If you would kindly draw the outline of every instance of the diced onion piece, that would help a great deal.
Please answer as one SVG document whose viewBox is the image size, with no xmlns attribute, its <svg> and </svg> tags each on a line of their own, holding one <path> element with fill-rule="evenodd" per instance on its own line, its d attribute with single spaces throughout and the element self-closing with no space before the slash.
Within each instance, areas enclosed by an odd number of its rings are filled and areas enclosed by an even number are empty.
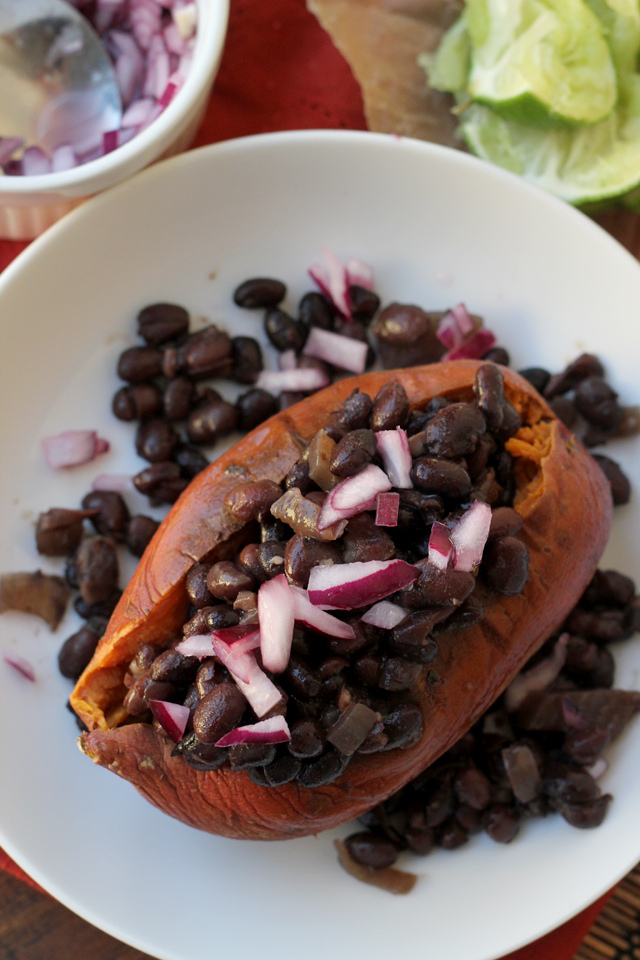
<svg viewBox="0 0 640 960">
<path fill-rule="evenodd" d="M 189 717 L 190 711 L 189 707 L 182 704 L 152 699 L 148 702 L 153 715 L 158 721 L 163 729 L 174 742 L 178 742 L 184 734 Z"/>
<path fill-rule="evenodd" d="M 347 277 L 350 285 L 356 285 L 369 290 L 373 290 L 374 286 L 374 275 L 372 267 L 359 259 L 355 258 L 348 258 L 346 265 Z"/>
<path fill-rule="evenodd" d="M 71 430 L 59 434 L 43 438 L 42 444 L 48 465 L 53 468 L 64 468 L 81 465 L 89 462 L 101 453 L 106 452 L 109 448 L 109 442 L 98 436 L 97 431 L 85 430 Z"/>
<path fill-rule="evenodd" d="M 117 52 L 115 67 L 116 78 L 123 103 L 126 108 L 132 101 L 135 93 L 145 73 L 145 60 L 135 39 L 130 34 L 120 30 L 112 30 L 109 35 L 110 42 Z"/>
<path fill-rule="evenodd" d="M 450 529 L 438 521 L 434 521 L 431 529 L 428 547 L 428 562 L 435 567 L 441 570 L 446 570 L 453 554 L 453 545 L 450 538 Z"/>
<path fill-rule="evenodd" d="M 162 7 L 154 0 L 131 0 L 130 18 L 133 34 L 141 50 L 148 50 L 155 35 L 159 33 L 161 27 Z"/>
<path fill-rule="evenodd" d="M 361 618 L 362 622 L 366 623 L 379 628 L 389 630 L 394 628 L 408 616 L 408 610 L 397 604 L 386 600 L 382 600 L 371 607 Z"/>
<path fill-rule="evenodd" d="M 530 694 L 544 691 L 558 676 L 566 660 L 566 649 L 570 634 L 562 633 L 558 639 L 551 654 L 529 670 L 519 673 L 506 690 L 504 696 L 504 704 L 508 713 L 513 713 L 523 704 Z"/>
<path fill-rule="evenodd" d="M 356 636 L 353 627 L 333 616 L 311 603 L 308 597 L 308 592 L 301 588 L 292 588 L 294 599 L 294 616 L 296 622 L 303 623 L 308 627 L 325 635 L 345 639 L 352 639 Z"/>
<path fill-rule="evenodd" d="M 329 605 L 336 609 L 354 609 L 370 605 L 379 601 L 414 582 L 420 574 L 419 568 L 399 559 L 394 560 L 358 562 L 325 566 L 319 566 L 312 568 L 309 581 L 308 592 L 310 601 L 316 605 Z"/>
<path fill-rule="evenodd" d="M 384 492 L 379 494 L 376 499 L 376 516 L 375 521 L 376 525 L 381 526 L 393 527 L 397 526 L 399 509 L 400 495 L 395 492 Z"/>
<path fill-rule="evenodd" d="M 325 260 L 326 266 L 315 264 L 309 270 L 309 274 L 325 295 L 329 297 L 340 314 L 348 319 L 351 315 L 351 305 L 349 291 L 349 281 L 346 268 L 336 256 L 325 248 L 321 248 Z"/>
<path fill-rule="evenodd" d="M 295 351 L 292 349 L 280 353 L 278 357 L 278 367 L 280 371 L 289 370 L 294 370 L 297 366 L 297 360 Z"/>
<path fill-rule="evenodd" d="M 247 653 L 241 658 L 228 660 L 226 665 L 233 677 L 236 684 L 243 694 L 256 714 L 260 718 L 271 711 L 282 699 L 282 693 L 269 678 L 259 667 L 252 653 Z M 235 672 L 235 665 L 239 660 L 247 658 L 244 667 L 246 681 Z"/>
<path fill-rule="evenodd" d="M 214 745 L 218 747 L 227 747 L 238 744 L 255 743 L 274 744 L 287 742 L 292 738 L 286 719 L 282 716 L 271 717 L 253 724 L 243 726 L 236 728 L 225 735 Z"/>
<path fill-rule="evenodd" d="M 172 14 L 173 20 L 183 40 L 187 40 L 193 36 L 195 32 L 197 21 L 197 11 L 195 3 L 188 3 L 184 6 L 180 7 L 174 6 L 172 9 Z"/>
<path fill-rule="evenodd" d="M 346 756 L 351 756 L 362 744 L 382 717 L 364 703 L 352 701 L 341 714 L 338 719 L 327 731 L 327 740 Z"/>
<path fill-rule="evenodd" d="M 329 363 L 339 368 L 356 373 L 364 373 L 368 349 L 368 344 L 364 342 L 313 326 L 310 330 L 307 340 L 303 349 L 303 354 Z"/>
<path fill-rule="evenodd" d="M 243 654 L 256 649 L 260 648 L 260 630 L 255 629 L 240 639 L 234 641 L 230 646 L 230 652 L 232 657 L 237 657 Z"/>
<path fill-rule="evenodd" d="M 542 781 L 534 753 L 528 745 L 523 743 L 514 743 L 500 751 L 510 785 L 517 800 L 523 803 L 529 803 L 538 796 L 542 788 Z"/>
<path fill-rule="evenodd" d="M 472 505 L 460 518 L 451 529 L 450 537 L 454 550 L 453 569 L 468 573 L 481 562 L 491 523 L 492 508 L 485 502 L 476 500 Z"/>
<path fill-rule="evenodd" d="M 597 780 L 604 775 L 609 768 L 609 762 L 603 757 L 598 757 L 591 765 L 586 767 L 586 772 L 590 774 L 594 780 Z"/>
<path fill-rule="evenodd" d="M 28 660 L 20 655 L 13 652 L 5 651 L 3 657 L 4 662 L 31 682 L 35 682 L 36 678 L 34 668 Z"/>
<path fill-rule="evenodd" d="M 186 657 L 195 657 L 199 659 L 203 659 L 214 656 L 214 650 L 211 633 L 205 634 L 195 634 L 182 640 L 175 648 L 179 653 Z"/>
<path fill-rule="evenodd" d="M 497 341 L 495 336 L 491 331 L 484 328 L 480 328 L 461 344 L 447 352 L 442 359 L 446 361 L 464 359 L 481 359 L 490 349 L 494 347 Z"/>
<path fill-rule="evenodd" d="M 391 482 L 385 473 L 378 467 L 369 463 L 360 473 L 345 479 L 334 488 L 325 499 L 317 523 L 318 530 L 324 530 L 340 521 L 356 515 L 374 506 L 377 495 L 391 489 Z"/>
<path fill-rule="evenodd" d="M 300 369 L 273 371 L 262 371 L 259 375 L 255 386 L 275 394 L 286 391 L 297 392 L 310 392 L 326 386 L 329 382 L 329 378 L 322 370 L 315 368 L 304 368 Z"/>
<path fill-rule="evenodd" d="M 288 665 L 293 636 L 295 597 L 283 573 L 260 585 L 257 601 L 258 615 L 260 627 L 260 647 L 263 665 L 268 670 L 274 673 L 282 673 Z"/>
<path fill-rule="evenodd" d="M 37 146 L 31 146 L 26 149 L 22 156 L 22 171 L 24 175 L 31 176 L 36 176 L 51 173 L 51 162 L 48 156 Z"/>
<path fill-rule="evenodd" d="M 92 483 L 92 489 L 98 491 L 106 491 L 123 492 L 132 486 L 132 476 L 121 474 L 105 474 L 96 475 Z"/>
<path fill-rule="evenodd" d="M 439 323 L 436 335 L 447 349 L 451 350 L 461 345 L 465 339 L 473 333 L 474 325 L 472 320 L 464 304 L 460 303 L 444 314 Z"/>
<path fill-rule="evenodd" d="M 51 163 L 51 172 L 60 172 L 74 168 L 77 164 L 77 160 L 74 149 L 68 144 L 64 144 L 55 148 L 52 152 Z"/>
<path fill-rule="evenodd" d="M 141 126 L 148 118 L 155 105 L 153 98 L 147 98 L 139 98 L 130 103 L 128 107 L 125 111 L 122 118 L 122 127 L 124 128 Z"/>
<path fill-rule="evenodd" d="M 409 489 L 413 487 L 410 475 L 412 464 L 412 457 L 406 430 L 398 427 L 394 430 L 380 431 L 376 433 L 377 448 L 382 458 L 385 470 L 394 488 Z"/>
</svg>

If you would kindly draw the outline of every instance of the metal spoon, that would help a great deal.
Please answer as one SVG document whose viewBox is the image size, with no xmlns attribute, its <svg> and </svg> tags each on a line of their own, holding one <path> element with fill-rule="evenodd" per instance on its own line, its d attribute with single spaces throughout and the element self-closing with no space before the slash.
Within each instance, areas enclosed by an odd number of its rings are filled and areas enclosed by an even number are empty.
<svg viewBox="0 0 640 960">
<path fill-rule="evenodd" d="M 49 153 L 59 146 L 70 143 L 78 153 L 93 148 L 103 133 L 120 127 L 122 105 L 113 67 L 103 44 L 86 19 L 65 0 L 0 0 L 0 137 L 22 139 L 25 146 L 37 145 Z"/>
</svg>

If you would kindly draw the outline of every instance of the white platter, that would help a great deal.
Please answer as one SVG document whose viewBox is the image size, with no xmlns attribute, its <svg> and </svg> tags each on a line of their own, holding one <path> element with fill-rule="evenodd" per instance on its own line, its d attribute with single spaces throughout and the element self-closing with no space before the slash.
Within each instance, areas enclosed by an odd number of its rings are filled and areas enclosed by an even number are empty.
<svg viewBox="0 0 640 960">
<path fill-rule="evenodd" d="M 279 276 L 289 284 L 291 307 L 310 286 L 305 272 L 325 245 L 341 257 L 358 256 L 373 265 L 383 300 L 399 299 L 439 310 L 462 300 L 483 317 L 512 355 L 513 366 L 542 365 L 556 371 L 583 349 L 598 353 L 625 403 L 640 402 L 637 371 L 640 354 L 640 265 L 581 213 L 470 157 L 419 142 L 359 133 L 309 132 L 263 136 L 204 148 L 158 166 L 77 210 L 27 249 L 0 279 L 0 530 L 0 571 L 61 568 L 36 556 L 32 524 L 39 511 L 54 505 L 75 507 L 97 472 L 133 473 L 142 468 L 132 448 L 133 428 L 112 418 L 109 399 L 118 385 L 114 370 L 118 352 L 133 342 L 136 311 L 150 301 L 175 301 L 235 332 L 252 333 L 261 323 L 231 303 L 234 286 L 251 275 Z M 338 867 L 331 839 L 350 827 L 320 837 L 275 844 L 229 841 L 197 832 L 162 815 L 140 798 L 131 786 L 90 763 L 75 747 L 76 728 L 64 705 L 71 687 L 57 673 L 56 654 L 63 639 L 79 627 L 71 613 L 55 635 L 30 617 L 11 613 L 0 618 L 0 649 L 17 651 L 35 663 L 38 681 L 31 685 L 0 661 L 0 845 L 55 897 L 92 923 L 139 949 L 165 960 L 274 960 L 303 955 L 306 960 L 323 960 L 336 953 L 351 960 L 386 960 L 390 955 L 449 960 L 491 960 L 540 936 L 588 905 L 640 860 L 637 813 L 640 796 L 640 722 L 611 751 L 611 767 L 602 784 L 616 796 L 603 825 L 595 831 L 572 830 L 559 816 L 528 824 L 507 848 L 479 835 L 458 851 L 402 860 L 422 877 L 411 896 L 396 898 L 355 881 Z M 97 429 L 112 441 L 112 452 L 87 467 L 54 473 L 44 465 L 39 439 L 48 434 L 79 427 Z M 604 565 L 640 576 L 640 502 L 637 497 L 617 511 Z M 618 685 L 639 690 L 640 644 L 636 639 L 619 650 Z M 640 475 L 638 442 L 610 446 L 631 477 Z"/>
</svg>

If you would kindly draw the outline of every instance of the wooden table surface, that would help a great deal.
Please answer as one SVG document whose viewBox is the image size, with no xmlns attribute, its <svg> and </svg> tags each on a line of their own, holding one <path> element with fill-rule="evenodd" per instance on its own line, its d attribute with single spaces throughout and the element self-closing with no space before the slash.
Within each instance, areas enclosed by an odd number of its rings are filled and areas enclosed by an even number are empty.
<svg viewBox="0 0 640 960">
<path fill-rule="evenodd" d="M 0 872 L 0 960 L 154 960 L 146 954 L 125 945 L 98 930 L 49 897 L 33 889 L 21 881 Z M 586 939 L 575 960 L 615 960 L 619 957 L 640 960 L 640 914 L 628 916 L 629 951 L 618 949 L 610 941 L 602 940 L 603 930 L 606 938 L 611 922 L 607 927 L 607 917 Z M 623 211 L 618 211 L 593 217 L 597 222 L 615 237 L 633 254 L 640 259 L 640 217 Z M 638 890 L 638 877 L 628 880 L 634 890 Z M 623 885 L 621 894 L 626 903 L 630 897 Z"/>
</svg>

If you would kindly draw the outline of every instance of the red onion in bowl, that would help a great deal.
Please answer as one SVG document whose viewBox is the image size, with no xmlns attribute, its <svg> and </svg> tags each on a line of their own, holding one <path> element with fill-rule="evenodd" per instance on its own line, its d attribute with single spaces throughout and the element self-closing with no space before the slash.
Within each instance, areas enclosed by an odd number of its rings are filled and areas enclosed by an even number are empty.
<svg viewBox="0 0 640 960">
<path fill-rule="evenodd" d="M 310 601 L 317 605 L 329 605 L 336 609 L 355 609 L 369 605 L 383 599 L 415 581 L 420 573 L 419 568 L 399 559 L 394 560 L 358 562 L 313 567 L 310 574 L 308 592 Z"/>
<path fill-rule="evenodd" d="M 99 437 L 96 431 L 88 430 L 70 430 L 59 434 L 46 437 L 41 440 L 47 463 L 52 468 L 67 468 L 84 464 L 89 462 L 99 455 L 109 450 L 109 442 Z"/>
<path fill-rule="evenodd" d="M 274 673 L 281 673 L 286 669 L 289 659 L 293 637 L 295 597 L 283 573 L 262 584 L 259 589 L 257 600 L 258 618 L 260 626 L 260 649 L 264 668 Z"/>
<path fill-rule="evenodd" d="M 485 502 L 476 500 L 468 510 L 463 514 L 450 531 L 450 537 L 454 550 L 453 569 L 468 573 L 481 562 L 491 523 L 492 508 Z"/>
<path fill-rule="evenodd" d="M 395 492 L 384 492 L 379 494 L 376 499 L 376 516 L 375 521 L 376 525 L 381 526 L 393 527 L 397 526 L 399 510 L 400 495 Z"/>
<path fill-rule="evenodd" d="M 368 349 L 367 343 L 312 326 L 302 352 L 307 356 L 322 360 L 335 366 L 356 373 L 364 373 Z"/>
<path fill-rule="evenodd" d="M 361 618 L 362 622 L 366 623 L 379 628 L 388 630 L 392 629 L 404 620 L 410 612 L 400 605 L 386 600 L 382 600 L 371 607 Z"/>
<path fill-rule="evenodd" d="M 178 742 L 184 734 L 189 717 L 190 712 L 189 707 L 182 704 L 158 700 L 149 700 L 149 706 L 153 715 L 158 721 L 166 733 L 174 742 Z"/>
<path fill-rule="evenodd" d="M 256 723 L 235 728 L 215 743 L 216 747 L 229 747 L 237 744 L 254 743 L 274 744 L 288 742 L 291 738 L 290 731 L 286 719 L 282 716 L 275 716 Z"/>
<path fill-rule="evenodd" d="M 385 470 L 394 488 L 411 489 L 413 485 L 410 475 L 412 464 L 412 457 L 406 430 L 398 427 L 394 430 L 384 430 L 376 433 L 377 448 L 382 458 Z"/>
<path fill-rule="evenodd" d="M 35 682 L 36 677 L 34 668 L 28 660 L 20 655 L 12 652 L 5 651 L 3 654 L 3 661 L 9 666 L 31 682 Z"/>
</svg>

